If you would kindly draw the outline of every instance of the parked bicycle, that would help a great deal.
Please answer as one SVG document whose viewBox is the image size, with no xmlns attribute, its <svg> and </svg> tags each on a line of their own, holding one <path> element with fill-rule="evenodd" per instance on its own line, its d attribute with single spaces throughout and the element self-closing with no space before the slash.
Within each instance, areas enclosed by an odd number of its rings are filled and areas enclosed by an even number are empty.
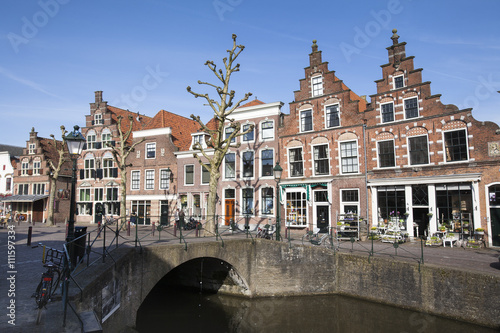
<svg viewBox="0 0 500 333">
<path fill-rule="evenodd" d="M 61 281 L 61 268 L 63 261 L 64 252 L 59 250 L 47 247 L 40 243 L 38 244 L 43 247 L 42 261 L 47 271 L 42 274 L 40 282 L 37 287 L 35 293 L 31 296 L 35 298 L 37 306 L 37 315 L 36 324 L 38 325 L 40 322 L 42 310 L 46 307 L 47 303 L 51 301 L 52 297 L 56 294 L 59 285 Z"/>
<path fill-rule="evenodd" d="M 258 238 L 273 239 L 275 231 L 276 231 L 274 226 L 269 224 L 266 224 L 263 228 L 259 227 L 258 230 L 256 237 Z"/>
<path fill-rule="evenodd" d="M 329 248 L 338 250 L 340 247 L 340 243 L 334 231 L 332 235 L 330 232 L 319 232 L 315 233 L 312 231 L 307 231 L 305 235 L 302 238 L 302 244 L 305 245 L 308 243 L 318 246 L 323 246 Z"/>
</svg>

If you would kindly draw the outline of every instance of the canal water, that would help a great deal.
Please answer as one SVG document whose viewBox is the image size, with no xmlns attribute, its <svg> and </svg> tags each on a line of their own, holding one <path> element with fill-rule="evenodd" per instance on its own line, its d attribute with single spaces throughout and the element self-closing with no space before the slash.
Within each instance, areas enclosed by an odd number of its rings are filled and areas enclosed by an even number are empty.
<svg viewBox="0 0 500 333">
<path fill-rule="evenodd" d="M 148 296 L 138 312 L 136 329 L 141 333 L 162 332 L 287 332 L 364 332 L 401 332 L 435 332 L 444 333 L 448 332 L 487 333 L 498 332 L 496 330 L 453 320 L 338 295 L 328 296 L 310 296 L 250 299 L 224 295 L 205 293 L 168 286 L 157 286 L 153 292 Z"/>
</svg>

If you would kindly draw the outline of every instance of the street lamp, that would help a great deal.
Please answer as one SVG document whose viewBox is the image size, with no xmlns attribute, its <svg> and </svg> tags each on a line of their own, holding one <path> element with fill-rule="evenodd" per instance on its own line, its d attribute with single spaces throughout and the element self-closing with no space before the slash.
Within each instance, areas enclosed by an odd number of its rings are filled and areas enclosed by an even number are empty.
<svg viewBox="0 0 500 333">
<path fill-rule="evenodd" d="M 273 169 L 273 174 L 274 178 L 276 181 L 276 188 L 277 192 L 276 199 L 277 197 L 276 214 L 276 240 L 279 241 L 281 240 L 280 233 L 281 226 L 280 217 L 280 197 L 279 184 L 282 174 L 283 169 L 281 167 L 278 161 Z"/>
<path fill-rule="evenodd" d="M 86 141 L 82 134 L 79 131 L 79 126 L 75 125 L 74 127 L 74 131 L 67 134 L 64 138 L 66 142 L 71 159 L 73 163 L 72 174 L 71 186 L 70 209 L 70 214 L 68 222 L 68 232 L 66 242 L 70 242 L 74 240 L 75 236 L 74 231 L 74 226 L 75 220 L 74 220 L 76 204 L 76 180 L 77 160 L 81 153 L 85 142 Z"/>
</svg>

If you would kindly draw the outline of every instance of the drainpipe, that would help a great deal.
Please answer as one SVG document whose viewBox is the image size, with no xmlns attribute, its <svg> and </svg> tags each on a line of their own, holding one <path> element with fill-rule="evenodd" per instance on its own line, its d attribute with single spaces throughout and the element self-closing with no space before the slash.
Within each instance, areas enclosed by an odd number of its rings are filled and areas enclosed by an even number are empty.
<svg viewBox="0 0 500 333">
<path fill-rule="evenodd" d="M 367 163 L 367 155 L 366 134 L 366 123 L 364 123 L 363 126 L 363 135 L 364 155 L 365 175 L 365 191 L 366 207 L 367 235 L 369 234 L 368 231 L 368 227 L 370 219 L 369 214 L 369 209 L 368 202 L 369 204 L 368 193 L 368 181 L 367 170 L 368 172 Z"/>
</svg>

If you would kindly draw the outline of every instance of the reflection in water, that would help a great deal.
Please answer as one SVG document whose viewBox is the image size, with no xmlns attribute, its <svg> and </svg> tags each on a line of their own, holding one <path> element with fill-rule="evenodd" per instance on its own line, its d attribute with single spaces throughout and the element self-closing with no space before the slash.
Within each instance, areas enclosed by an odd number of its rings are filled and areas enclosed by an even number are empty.
<svg viewBox="0 0 500 333">
<path fill-rule="evenodd" d="M 184 290 L 177 287 L 157 286 L 147 298 L 139 310 L 137 318 L 137 330 L 142 333 L 149 332 L 345 332 L 478 332 L 497 332 L 494 330 L 448 319 L 342 296 L 311 296 L 251 299 L 224 295 L 201 293 L 190 290 Z"/>
</svg>

